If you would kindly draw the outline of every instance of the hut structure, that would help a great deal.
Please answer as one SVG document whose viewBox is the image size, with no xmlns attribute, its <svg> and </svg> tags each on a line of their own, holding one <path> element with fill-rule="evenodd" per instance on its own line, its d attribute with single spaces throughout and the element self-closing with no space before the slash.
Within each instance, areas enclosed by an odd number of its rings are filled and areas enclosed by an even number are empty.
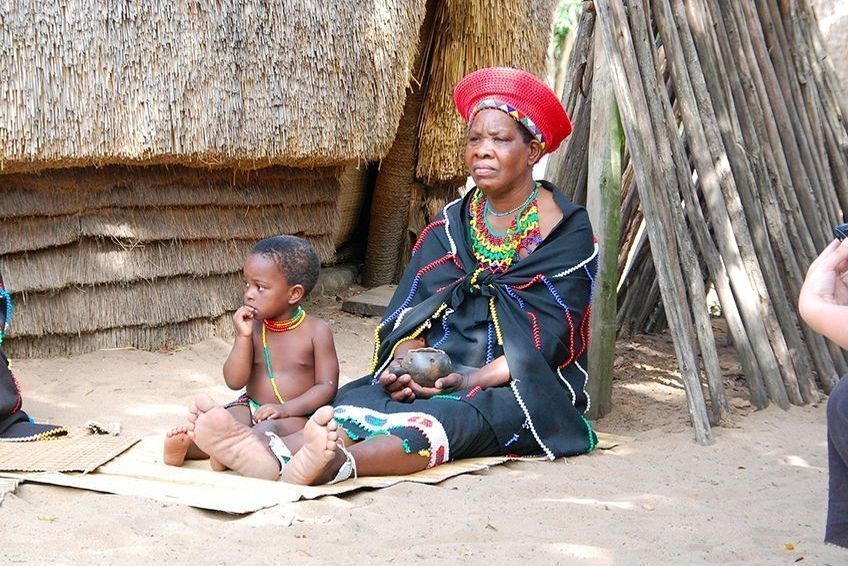
<svg viewBox="0 0 848 566">
<path fill-rule="evenodd" d="M 548 176 L 578 202 L 597 191 L 612 190 L 620 200 L 614 232 L 603 235 L 617 243 L 618 284 L 618 321 L 622 331 L 649 331 L 667 327 L 673 337 L 696 439 L 704 444 L 711 442 L 711 426 L 732 421 L 732 412 L 724 395 L 724 376 L 718 360 L 707 293 L 713 290 L 729 336 L 738 354 L 752 405 L 760 409 L 772 402 L 783 408 L 817 402 L 848 369 L 845 353 L 816 334 L 797 317 L 797 299 L 806 268 L 833 237 L 831 227 L 845 221 L 848 203 L 848 104 L 827 54 L 810 0 L 595 0 L 584 5 L 563 97 L 575 123 L 575 132 L 559 158 L 550 160 Z M 610 156 L 610 130 L 621 127 L 626 137 L 626 150 L 616 182 L 603 184 L 593 174 L 593 154 Z M 611 96 L 620 112 L 620 122 L 596 116 L 607 103 Z"/>
<path fill-rule="evenodd" d="M 369 231 L 364 278 L 366 285 L 381 285 L 397 279 L 408 261 L 412 246 L 419 232 L 446 202 L 457 197 L 457 189 L 464 186 L 467 175 L 463 160 L 465 125 L 455 109 L 452 95 L 454 86 L 467 73 L 487 66 L 512 66 L 526 69 L 542 77 L 545 73 L 547 52 L 556 0 L 430 0 L 420 42 L 422 47 L 418 57 L 412 91 L 405 107 L 395 145 L 381 165 L 374 192 L 370 218 L 373 229 Z"/>
<path fill-rule="evenodd" d="M 367 161 L 382 160 L 391 146 L 402 111 L 426 6 L 425 0 L 366 0 L 349 4 L 320 0 L 190 2 L 40 1 L 21 0 L 0 4 L 0 269 L 16 304 L 16 314 L 6 346 L 10 355 L 21 357 L 77 353 L 107 347 L 159 348 L 193 342 L 229 329 L 228 314 L 241 303 L 240 271 L 244 253 L 257 240 L 279 233 L 299 234 L 311 241 L 323 262 L 331 261 L 337 247 L 349 237 L 364 193 L 361 171 Z"/>
</svg>

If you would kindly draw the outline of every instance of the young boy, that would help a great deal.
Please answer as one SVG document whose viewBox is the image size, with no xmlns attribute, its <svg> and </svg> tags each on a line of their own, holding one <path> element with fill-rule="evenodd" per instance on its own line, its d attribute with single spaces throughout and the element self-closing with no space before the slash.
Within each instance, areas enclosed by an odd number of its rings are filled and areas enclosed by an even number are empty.
<svg viewBox="0 0 848 566">
<path fill-rule="evenodd" d="M 266 430 L 283 437 L 302 429 L 313 412 L 332 401 L 337 391 L 339 367 L 331 330 L 324 322 L 307 314 L 300 304 L 317 282 L 320 263 L 310 244 L 298 237 L 283 235 L 265 239 L 254 246 L 244 262 L 244 304 L 234 314 L 235 341 L 223 368 L 225 382 L 233 390 L 244 390 L 237 400 L 225 406 L 235 419 L 249 427 L 264 438 Z M 208 457 L 187 437 L 185 425 L 168 432 L 164 447 L 164 463 L 179 466 L 187 459 L 202 459 Z M 214 469 L 226 469 L 213 460 L 211 464 Z"/>
</svg>

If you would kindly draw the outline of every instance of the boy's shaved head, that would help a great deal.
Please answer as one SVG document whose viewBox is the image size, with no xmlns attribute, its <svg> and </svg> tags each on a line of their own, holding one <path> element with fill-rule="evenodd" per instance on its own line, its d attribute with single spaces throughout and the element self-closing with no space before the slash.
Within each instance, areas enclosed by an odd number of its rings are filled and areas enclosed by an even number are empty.
<svg viewBox="0 0 848 566">
<path fill-rule="evenodd" d="M 310 292 L 317 282 L 320 266 L 320 262 L 312 246 L 304 239 L 289 235 L 279 235 L 262 240 L 252 248 L 251 254 L 257 254 L 267 257 L 275 263 L 286 278 L 289 285 L 302 285 L 304 289 L 304 297 Z"/>
</svg>

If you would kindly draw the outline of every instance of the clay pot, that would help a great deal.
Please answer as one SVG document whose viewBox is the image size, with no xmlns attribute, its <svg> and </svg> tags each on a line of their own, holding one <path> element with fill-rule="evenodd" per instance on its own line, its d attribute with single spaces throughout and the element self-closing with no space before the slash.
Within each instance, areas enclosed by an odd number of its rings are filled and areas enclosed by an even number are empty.
<svg viewBox="0 0 848 566">
<path fill-rule="evenodd" d="M 399 368 L 395 365 L 388 369 L 394 373 L 393 369 L 400 369 L 409 374 L 415 382 L 424 387 L 434 387 L 436 380 L 447 375 L 452 372 L 452 366 L 450 358 L 443 350 L 426 347 L 408 351 L 402 361 Z"/>
</svg>

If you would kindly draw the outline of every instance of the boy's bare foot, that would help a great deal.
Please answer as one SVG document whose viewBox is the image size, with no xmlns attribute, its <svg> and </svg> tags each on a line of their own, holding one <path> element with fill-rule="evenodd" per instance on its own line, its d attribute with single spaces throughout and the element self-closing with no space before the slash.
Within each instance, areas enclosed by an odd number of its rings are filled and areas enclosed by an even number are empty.
<svg viewBox="0 0 848 566">
<path fill-rule="evenodd" d="M 163 456 L 163 460 L 165 464 L 173 466 L 182 466 L 186 458 L 187 452 L 192 442 L 187 433 L 188 429 L 186 426 L 179 426 L 167 432 L 164 444 Z"/>
<path fill-rule="evenodd" d="M 303 430 L 303 445 L 294 455 L 292 459 L 284 468 L 281 479 L 290 483 L 306 485 L 313 485 L 329 482 L 343 461 L 337 458 L 338 425 L 333 418 L 333 407 L 325 406 L 317 410 L 306 424 Z"/>
<path fill-rule="evenodd" d="M 245 476 L 273 480 L 278 478 L 280 473 L 279 462 L 269 449 L 267 443 L 252 433 L 250 429 L 237 421 L 227 410 L 217 404 L 207 395 L 199 395 L 190 409 L 189 425 L 187 434 L 192 438 L 199 448 L 225 466 Z"/>
<path fill-rule="evenodd" d="M 209 461 L 210 466 L 213 471 L 225 471 L 229 469 L 228 467 L 213 457 L 210 457 L 210 463 Z"/>
</svg>

